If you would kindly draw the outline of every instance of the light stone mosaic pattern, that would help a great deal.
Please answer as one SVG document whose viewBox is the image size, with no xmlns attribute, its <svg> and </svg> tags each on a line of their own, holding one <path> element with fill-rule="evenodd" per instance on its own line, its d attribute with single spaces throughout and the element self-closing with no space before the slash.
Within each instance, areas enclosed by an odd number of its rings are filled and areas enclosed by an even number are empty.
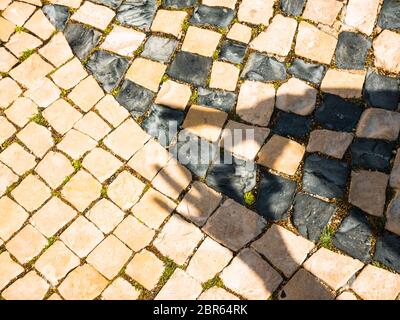
<svg viewBox="0 0 400 320">
<path fill-rule="evenodd" d="M 0 299 L 202 299 L 328 299 L 400 299 L 400 169 L 399 142 L 400 4 L 387 0 L 345 0 L 184 0 L 143 1 L 143 6 L 131 5 L 129 1 L 40 0 L 36 1 L 0 1 Z M 232 164 L 218 163 L 213 155 L 198 165 L 195 155 L 184 154 L 184 147 L 198 137 L 213 150 L 221 147 L 235 158 Z M 256 132 L 253 138 L 226 146 L 234 131 L 250 130 Z M 162 140 L 169 120 L 178 123 L 179 138 Z M 182 153 L 189 159 L 185 167 L 175 158 Z"/>
</svg>

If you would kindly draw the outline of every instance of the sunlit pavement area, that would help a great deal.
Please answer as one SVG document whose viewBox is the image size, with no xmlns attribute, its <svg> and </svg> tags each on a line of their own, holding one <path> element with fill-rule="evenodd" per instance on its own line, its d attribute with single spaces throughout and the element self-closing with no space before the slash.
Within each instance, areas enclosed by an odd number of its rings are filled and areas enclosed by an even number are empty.
<svg viewBox="0 0 400 320">
<path fill-rule="evenodd" d="M 399 299 L 400 287 L 400 165 L 399 146 L 400 0 L 48 0 L 0 1 L 0 299 L 261 299 Z M 172 123 L 177 126 L 177 135 L 167 136 Z M 243 139 L 225 144 L 238 131 Z M 207 146 L 191 153 L 191 145 Z M 222 161 L 225 155 L 233 155 L 231 163 Z"/>
</svg>

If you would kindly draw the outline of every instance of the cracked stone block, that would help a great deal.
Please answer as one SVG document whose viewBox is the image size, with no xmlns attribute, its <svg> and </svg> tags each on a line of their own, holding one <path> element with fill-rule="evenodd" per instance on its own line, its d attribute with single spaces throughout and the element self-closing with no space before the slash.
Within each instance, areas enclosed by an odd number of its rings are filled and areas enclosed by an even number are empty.
<svg viewBox="0 0 400 320">
<path fill-rule="evenodd" d="M 338 68 L 349 69 L 356 69 L 363 70 L 365 67 L 365 62 L 367 57 L 368 51 L 371 47 L 371 41 L 363 35 L 353 32 L 344 31 L 339 34 L 338 43 L 335 54 L 336 58 L 336 64 Z"/>
<path fill-rule="evenodd" d="M 206 179 L 206 183 L 218 191 L 241 203 L 244 203 L 244 193 L 251 191 L 255 187 L 256 181 L 256 174 L 257 172 L 255 162 L 242 160 L 233 156 L 226 152 L 221 154 L 219 160 L 212 164 L 208 171 Z M 223 161 L 225 157 L 228 161 Z"/>
<path fill-rule="evenodd" d="M 70 15 L 68 7 L 60 5 L 55 5 L 49 4 L 42 7 L 42 9 L 43 13 L 45 14 L 47 18 L 53 25 L 57 30 L 64 30 L 68 19 Z"/>
<path fill-rule="evenodd" d="M 298 16 L 300 16 L 302 13 L 306 0 L 281 0 L 280 3 L 281 9 L 287 14 Z"/>
<path fill-rule="evenodd" d="M 378 24 L 381 28 L 385 29 L 400 30 L 400 2 L 397 0 L 385 0 L 381 9 L 380 14 L 378 20 Z"/>
<path fill-rule="evenodd" d="M 261 177 L 260 184 L 258 188 L 258 193 L 256 203 L 256 210 L 266 219 L 276 221 L 288 219 L 288 210 L 291 206 L 297 189 L 297 182 L 266 172 L 262 172 Z"/>
<path fill-rule="evenodd" d="M 303 139 L 307 136 L 311 129 L 312 120 L 308 117 L 302 116 L 296 114 L 279 111 L 273 128 L 273 132 L 279 135 L 288 137 L 292 137 L 296 138 Z"/>
<path fill-rule="evenodd" d="M 128 80 L 125 80 L 122 85 L 121 89 L 116 98 L 119 103 L 124 107 L 135 117 L 141 116 L 150 106 L 155 95 L 152 91 L 142 87 Z"/>
<path fill-rule="evenodd" d="M 318 241 L 322 232 L 335 212 L 336 210 L 336 204 L 328 203 L 303 193 L 298 193 L 294 199 L 293 220 L 294 225 L 296 226 L 300 234 L 313 241 Z"/>
<path fill-rule="evenodd" d="M 229 26 L 234 17 L 234 12 L 232 9 L 220 7 L 212 7 L 203 5 L 199 5 L 194 11 L 192 16 L 189 21 L 190 24 L 195 25 L 207 25 L 214 26 L 220 28 L 225 28 Z"/>
<path fill-rule="evenodd" d="M 241 74 L 241 78 L 256 81 L 265 81 L 263 82 L 282 80 L 286 79 L 286 73 L 285 64 L 273 58 L 263 54 L 257 53 L 252 53 L 249 58 Z"/>
<path fill-rule="evenodd" d="M 165 147 L 170 145 L 176 138 L 177 130 L 181 125 L 183 121 L 184 117 L 184 113 L 181 111 L 168 108 L 159 105 L 153 104 L 150 108 L 150 113 L 148 117 L 144 120 L 141 126 L 147 133 L 155 138 L 161 145 Z"/>
<path fill-rule="evenodd" d="M 304 191 L 324 197 L 329 198 L 343 198 L 345 192 L 347 181 L 349 174 L 349 168 L 346 162 L 333 159 L 327 159 L 313 153 L 306 158 L 304 164 L 303 187 Z"/>
<path fill-rule="evenodd" d="M 375 256 L 374 254 L 374 259 L 382 263 L 388 267 L 395 270 L 395 271 L 400 272 L 400 237 L 394 234 L 387 232 L 386 231 L 383 235 L 377 238 Z"/>
<path fill-rule="evenodd" d="M 119 56 L 102 50 L 97 50 L 91 57 L 88 62 L 86 66 L 87 68 L 100 83 L 106 92 L 110 93 L 120 82 L 125 72 L 128 67 L 129 60 L 125 58 Z"/>
<path fill-rule="evenodd" d="M 86 59 L 92 50 L 96 47 L 100 40 L 101 34 L 99 31 L 87 27 L 82 24 L 76 23 L 70 23 L 65 27 L 64 35 L 67 41 L 75 55 L 82 61 Z"/>
<path fill-rule="evenodd" d="M 213 59 L 196 55 L 186 52 L 179 52 L 168 69 L 167 74 L 172 78 L 186 82 L 191 83 L 198 86 L 205 86 L 207 80 L 208 74 L 212 64 L 212 60 Z"/>
<path fill-rule="evenodd" d="M 365 213 L 357 208 L 352 208 L 350 211 L 348 216 L 344 218 L 341 224 L 332 238 L 332 244 L 337 248 L 349 255 L 366 263 L 370 262 L 371 258 L 371 250 L 372 246 L 371 241 L 373 235 L 373 231 Z"/>
<path fill-rule="evenodd" d="M 208 142 L 208 141 L 188 132 L 187 130 L 183 130 L 179 133 L 177 143 L 172 147 L 170 151 L 179 162 L 184 165 L 195 174 L 200 177 L 204 177 L 212 161 L 215 157 L 217 150 L 217 144 Z"/>
<path fill-rule="evenodd" d="M 121 24 L 136 27 L 148 31 L 150 27 L 157 9 L 157 5 L 156 0 L 127 0 L 117 9 L 117 19 Z"/>
<path fill-rule="evenodd" d="M 358 104 L 345 100 L 338 96 L 330 94 L 326 94 L 323 98 L 322 103 L 316 110 L 315 115 L 315 120 L 326 128 L 332 130 L 351 132 L 356 126 L 361 116 L 362 112 L 362 108 Z"/>
<path fill-rule="evenodd" d="M 381 108 L 389 110 L 396 110 L 400 102 L 400 97 L 399 80 L 395 78 L 382 75 L 371 71 L 367 75 L 365 84 L 364 89 L 364 97 L 368 104 L 374 107 Z"/>
<path fill-rule="evenodd" d="M 364 169 L 377 170 L 389 173 L 390 169 L 390 161 L 392 157 L 393 145 L 392 143 L 382 140 L 369 139 L 361 138 L 356 138 L 350 148 L 352 163 L 352 167 L 360 167 Z"/>
<path fill-rule="evenodd" d="M 326 71 L 326 67 L 322 65 L 313 63 L 307 62 L 301 59 L 296 58 L 288 69 L 288 73 L 292 74 L 294 76 L 303 80 L 311 82 L 315 84 L 320 85 L 324 76 Z"/>
<path fill-rule="evenodd" d="M 234 92 L 228 92 L 220 90 L 199 87 L 198 90 L 197 104 L 206 106 L 208 107 L 215 108 L 228 113 L 233 110 L 236 102 L 237 96 Z"/>
<path fill-rule="evenodd" d="M 144 45 L 144 49 L 141 56 L 153 59 L 154 60 L 162 62 L 169 62 L 178 44 L 177 40 L 170 38 L 166 38 L 158 36 L 150 36 Z"/>
<path fill-rule="evenodd" d="M 168 7 L 179 9 L 180 8 L 187 8 L 197 6 L 199 2 L 199 0 L 163 0 L 163 6 Z"/>
<path fill-rule="evenodd" d="M 243 60 L 247 50 L 247 46 L 233 41 L 227 40 L 223 42 L 223 43 L 220 50 L 219 59 L 230 62 L 234 64 L 241 64 Z"/>
</svg>

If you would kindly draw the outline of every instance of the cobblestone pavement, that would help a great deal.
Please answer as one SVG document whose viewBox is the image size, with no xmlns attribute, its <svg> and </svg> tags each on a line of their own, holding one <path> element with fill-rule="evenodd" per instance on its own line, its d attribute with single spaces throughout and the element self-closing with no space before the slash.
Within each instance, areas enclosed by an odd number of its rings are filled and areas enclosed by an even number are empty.
<svg viewBox="0 0 400 320">
<path fill-rule="evenodd" d="M 400 165 L 399 146 L 400 0 L 107 0 L 22 0 L 0 0 L 0 299 L 398 299 L 400 291 L 400 213 Z M 254 137 L 232 145 L 222 145 L 235 131 L 254 129 Z M 178 123 L 178 139 L 161 139 L 171 121 Z M 220 146 L 235 156 L 231 164 L 215 161 Z M 209 152 L 187 153 L 188 146 L 202 143 Z"/>
</svg>

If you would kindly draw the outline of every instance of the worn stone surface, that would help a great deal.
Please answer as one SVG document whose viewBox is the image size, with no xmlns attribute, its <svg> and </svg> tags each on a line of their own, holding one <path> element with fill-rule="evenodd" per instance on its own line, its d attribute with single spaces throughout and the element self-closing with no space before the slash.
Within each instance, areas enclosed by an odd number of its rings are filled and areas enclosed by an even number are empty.
<svg viewBox="0 0 400 320">
<path fill-rule="evenodd" d="M 304 60 L 296 58 L 288 69 L 289 73 L 303 80 L 311 82 L 315 84 L 319 84 L 321 83 L 326 71 L 326 69 L 323 65 L 306 62 Z"/>
<path fill-rule="evenodd" d="M 378 73 L 372 72 L 368 72 L 364 88 L 364 97 L 370 106 L 379 108 L 383 108 L 389 110 L 396 110 L 400 101 L 400 96 L 399 83 L 398 79 L 391 77 L 387 77 Z"/>
<path fill-rule="evenodd" d="M 300 269 L 284 287 L 280 293 L 279 299 L 284 300 L 334 300 L 334 295 L 330 290 L 320 283 L 318 279 L 304 269 Z"/>
<path fill-rule="evenodd" d="M 360 118 L 362 113 L 362 109 L 359 105 L 343 99 L 337 95 L 326 94 L 323 98 L 321 105 L 316 109 L 315 118 L 316 122 L 321 124 L 327 129 L 339 131 L 343 131 L 350 132 L 355 128 Z"/>
<path fill-rule="evenodd" d="M 121 89 L 116 98 L 119 103 L 123 106 L 135 117 L 141 116 L 151 105 L 152 101 L 154 97 L 154 93 L 151 91 L 136 84 L 129 80 L 125 80 L 122 84 Z"/>
<path fill-rule="evenodd" d="M 221 49 L 219 54 L 219 58 L 225 61 L 230 62 L 234 64 L 241 64 L 247 51 L 247 47 L 245 45 L 237 43 L 232 41 L 227 40 L 222 44 Z"/>
<path fill-rule="evenodd" d="M 301 15 L 306 1 L 304 0 L 281 0 L 280 3 L 281 8 L 285 13 L 297 16 L 299 16 Z"/>
<path fill-rule="evenodd" d="M 57 30 L 64 30 L 65 26 L 70 14 L 69 15 L 68 7 L 59 5 L 53 5 L 49 4 L 42 7 L 42 11 L 43 11 L 47 18 L 54 26 Z"/>
<path fill-rule="evenodd" d="M 123 3 L 119 7 L 117 11 L 117 19 L 121 24 L 126 25 L 137 27 L 146 31 L 149 30 L 155 14 L 156 10 L 156 0 L 128 0 Z"/>
<path fill-rule="evenodd" d="M 306 116 L 312 113 L 315 107 L 317 94 L 317 90 L 300 80 L 295 78 L 291 78 L 285 83 L 281 85 L 277 91 L 276 107 L 281 110 L 294 113 L 300 115 Z"/>
<path fill-rule="evenodd" d="M 393 144 L 389 142 L 381 140 L 377 140 L 361 138 L 357 138 L 352 144 L 350 150 L 352 158 L 352 165 L 356 167 L 360 167 L 364 169 L 368 169 L 377 170 L 385 172 L 389 172 L 390 168 L 390 161 L 392 157 Z"/>
<path fill-rule="evenodd" d="M 279 135 L 289 137 L 294 137 L 300 139 L 304 139 L 311 129 L 311 119 L 308 117 L 300 116 L 296 114 L 284 112 L 279 112 L 277 115 L 276 121 L 273 127 L 273 132 Z"/>
<path fill-rule="evenodd" d="M 307 152 L 313 153 L 314 152 L 320 152 L 329 156 L 334 157 L 338 159 L 342 159 L 344 154 L 350 145 L 353 139 L 353 135 L 349 133 L 344 133 L 327 130 L 315 130 L 311 132 L 310 137 L 309 143 L 307 146 Z"/>
<path fill-rule="evenodd" d="M 351 0 L 348 4 L 345 18 L 344 22 L 348 25 L 370 36 L 373 30 L 378 8 L 380 1 L 378 0 L 372 0 L 366 3 L 365 1 L 361 0 Z"/>
<path fill-rule="evenodd" d="M 265 300 L 269 298 L 282 281 L 281 276 L 264 260 L 253 250 L 246 248 L 241 251 L 238 256 L 234 258 L 230 265 L 221 273 L 221 278 L 227 287 L 243 296 L 247 299 L 256 300 Z M 241 273 L 241 277 L 236 276 Z"/>
<path fill-rule="evenodd" d="M 386 221 L 385 228 L 390 231 L 398 235 L 400 235 L 400 209 L 399 205 L 400 205 L 399 193 L 396 193 L 396 194 L 389 204 L 386 213 Z"/>
<path fill-rule="evenodd" d="M 237 251 L 239 250 L 260 234 L 265 225 L 265 221 L 260 216 L 234 201 L 230 199 L 225 201 L 222 205 L 212 216 L 207 222 L 203 229 L 209 236 L 220 242 L 232 250 Z"/>
<path fill-rule="evenodd" d="M 292 204 L 297 186 L 296 182 L 268 173 L 262 173 L 260 184 L 258 188 L 258 194 L 256 204 L 256 209 L 262 216 L 268 220 L 285 220 L 288 216 L 288 210 Z"/>
<path fill-rule="evenodd" d="M 234 18 L 234 13 L 232 9 L 228 8 L 216 7 L 212 7 L 204 5 L 199 5 L 194 11 L 192 16 L 189 21 L 192 25 L 207 25 L 214 26 L 220 28 L 226 28 Z"/>
<path fill-rule="evenodd" d="M 252 247 L 258 252 L 264 256 L 276 267 L 283 272 L 286 277 L 290 277 L 304 261 L 309 253 L 314 247 L 313 243 L 295 234 L 280 226 L 273 224 L 261 238 L 252 243 Z"/>
<path fill-rule="evenodd" d="M 197 100 L 197 104 L 215 108 L 228 113 L 234 108 L 236 101 L 236 94 L 231 92 L 221 91 L 223 90 L 210 89 L 202 87 L 199 87 L 197 90 L 198 95 Z"/>
<path fill-rule="evenodd" d="M 156 36 L 149 37 L 144 46 L 144 49 L 141 56 L 153 59 L 162 62 L 169 62 L 178 44 L 178 43 L 175 39 Z"/>
<path fill-rule="evenodd" d="M 400 29 L 400 5 L 398 1 L 392 0 L 388 0 L 384 2 L 379 15 L 378 24 L 381 28 L 385 29 L 389 29 L 398 30 Z"/>
<path fill-rule="evenodd" d="M 211 67 L 211 59 L 209 58 L 197 56 L 190 53 L 184 52 L 179 52 L 168 69 L 167 74 L 171 77 L 175 79 L 201 86 L 205 85 L 208 73 Z"/>
<path fill-rule="evenodd" d="M 392 141 L 396 140 L 398 137 L 400 129 L 400 116 L 398 113 L 390 111 L 374 108 L 370 108 L 365 110 L 362 115 L 357 127 L 356 136 L 361 138 L 382 139 Z"/>
<path fill-rule="evenodd" d="M 400 35 L 392 31 L 384 30 L 378 37 L 374 39 L 373 45 L 375 57 L 375 65 L 380 68 L 392 73 L 400 73 L 400 54 L 397 49 L 400 44 Z"/>
<path fill-rule="evenodd" d="M 243 203 L 244 201 L 244 193 L 245 193 L 253 189 L 256 183 L 256 170 L 254 162 L 239 159 L 229 154 L 227 155 L 228 159 L 233 159 L 225 163 L 223 154 L 221 154 L 220 161 L 216 160 L 210 167 L 206 179 L 206 183 L 218 191 L 227 195 L 238 202 Z"/>
<path fill-rule="evenodd" d="M 383 212 L 386 198 L 386 189 L 389 176 L 380 172 L 373 172 L 362 170 L 358 171 L 353 171 L 352 173 L 349 197 L 349 202 L 353 204 L 368 213 L 375 216 L 383 216 Z"/>
<path fill-rule="evenodd" d="M 64 33 L 66 39 L 74 53 L 78 57 L 82 60 L 86 59 L 91 51 L 99 42 L 101 33 L 93 29 L 87 27 L 81 24 L 75 23 L 71 23 L 66 26 Z"/>
<path fill-rule="evenodd" d="M 399 273 L 400 267 L 400 245 L 399 243 L 400 237 L 386 231 L 383 235 L 377 238 L 375 256 L 374 254 L 374 259 L 382 263 L 388 267 Z"/>
<path fill-rule="evenodd" d="M 274 58 L 258 53 L 252 53 L 249 57 L 247 62 L 241 74 L 241 78 L 242 78 L 254 81 L 262 81 L 266 82 L 269 81 L 284 80 L 286 77 L 286 70 L 284 64 L 280 62 Z"/>
<path fill-rule="evenodd" d="M 368 51 L 371 46 L 371 41 L 364 36 L 357 33 L 349 32 L 346 31 L 339 34 L 338 43 L 335 54 L 336 60 L 336 64 L 339 68 L 350 69 L 359 69 L 363 70 L 365 66 L 365 62 L 367 55 Z"/>
<path fill-rule="evenodd" d="M 313 197 L 303 193 L 298 193 L 294 200 L 293 223 L 297 228 L 301 235 L 313 241 L 318 241 L 323 230 L 336 210 L 336 206 Z"/>
</svg>

